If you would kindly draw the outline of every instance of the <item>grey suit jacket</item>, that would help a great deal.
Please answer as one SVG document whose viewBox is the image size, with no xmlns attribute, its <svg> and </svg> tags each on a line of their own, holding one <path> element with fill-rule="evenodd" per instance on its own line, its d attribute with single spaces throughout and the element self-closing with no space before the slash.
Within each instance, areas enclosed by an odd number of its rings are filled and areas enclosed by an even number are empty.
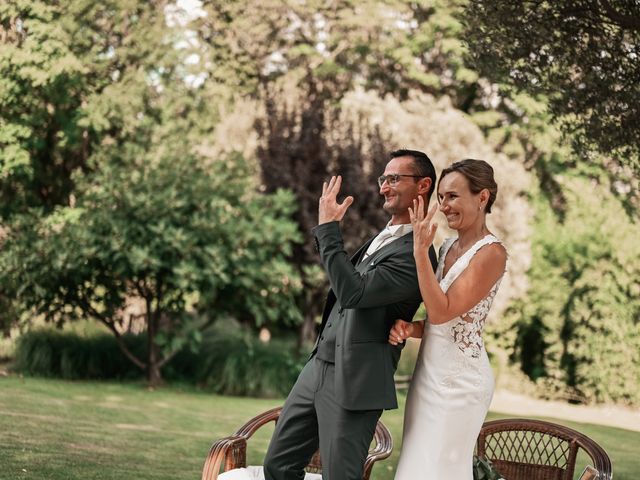
<svg viewBox="0 0 640 480">
<path fill-rule="evenodd" d="M 323 315 L 322 331 L 332 311 L 339 318 L 334 318 L 336 328 L 335 373 L 336 401 L 346 409 L 353 410 L 388 409 L 398 408 L 393 376 L 396 370 L 402 347 L 388 344 L 389 330 L 397 319 L 411 320 L 421 302 L 416 269 L 413 253 L 413 235 L 409 233 L 382 247 L 363 262 L 357 263 L 371 241 L 366 242 L 350 260 L 345 251 L 338 221 L 319 225 L 313 229 L 321 259 L 330 281 L 331 289 L 328 294 Z M 433 269 L 437 265 L 435 251 L 431 246 L 429 252 Z M 338 310 L 332 310 L 337 302 Z"/>
</svg>

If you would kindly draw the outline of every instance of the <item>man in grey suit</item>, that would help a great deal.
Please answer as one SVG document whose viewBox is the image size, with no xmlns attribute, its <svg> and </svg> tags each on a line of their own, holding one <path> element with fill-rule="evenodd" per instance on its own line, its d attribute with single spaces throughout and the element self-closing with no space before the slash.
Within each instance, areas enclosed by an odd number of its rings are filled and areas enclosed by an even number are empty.
<svg viewBox="0 0 640 480">
<path fill-rule="evenodd" d="M 354 199 L 348 196 L 341 204 L 337 200 L 341 185 L 341 176 L 334 177 L 323 185 L 323 192 L 319 202 L 319 224 L 313 230 L 322 262 L 330 281 L 331 288 L 325 305 L 319 337 L 309 361 L 304 367 L 286 401 L 274 432 L 264 463 L 266 480 L 300 480 L 304 478 L 304 468 L 319 446 L 324 480 L 360 480 L 369 446 L 373 437 L 375 426 L 384 409 L 398 408 L 393 376 L 403 347 L 388 344 L 389 330 L 397 318 L 412 319 L 421 301 L 413 252 L 413 236 L 408 210 L 415 198 L 422 194 L 427 206 L 436 182 L 435 169 L 426 154 L 411 150 L 399 150 L 392 153 L 383 175 L 379 177 L 380 194 L 386 197 L 383 208 L 392 217 L 384 230 L 364 244 L 350 260 L 345 251 L 339 224 Z M 431 247 L 430 256 L 434 269 L 436 264 L 435 253 Z"/>
</svg>

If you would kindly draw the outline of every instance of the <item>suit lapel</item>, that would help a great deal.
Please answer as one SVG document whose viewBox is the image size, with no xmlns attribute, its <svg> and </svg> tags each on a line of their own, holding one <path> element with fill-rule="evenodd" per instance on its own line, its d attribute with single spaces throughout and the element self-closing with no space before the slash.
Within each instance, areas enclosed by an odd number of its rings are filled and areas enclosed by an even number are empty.
<svg viewBox="0 0 640 480">
<path fill-rule="evenodd" d="M 356 270 L 361 273 L 368 268 L 378 263 L 402 248 L 407 243 L 413 243 L 413 235 L 411 231 L 379 249 L 364 261 L 357 265 Z"/>
<path fill-rule="evenodd" d="M 374 240 L 377 235 L 378 234 L 376 234 L 363 244 L 356 252 L 351 258 L 351 261 L 353 265 L 358 265 L 362 257 L 363 257 L 372 241 Z"/>
</svg>

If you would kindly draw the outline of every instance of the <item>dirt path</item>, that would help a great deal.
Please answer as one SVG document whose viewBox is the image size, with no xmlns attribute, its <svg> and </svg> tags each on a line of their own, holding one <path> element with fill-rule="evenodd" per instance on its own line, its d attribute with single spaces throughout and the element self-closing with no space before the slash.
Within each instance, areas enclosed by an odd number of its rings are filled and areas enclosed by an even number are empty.
<svg viewBox="0 0 640 480">
<path fill-rule="evenodd" d="M 574 405 L 557 401 L 549 401 L 537 399 L 505 390 L 499 389 L 494 394 L 490 410 L 511 415 L 524 417 L 539 416 L 617 427 L 640 432 L 640 409 L 634 409 L 617 406 L 594 406 Z"/>
</svg>

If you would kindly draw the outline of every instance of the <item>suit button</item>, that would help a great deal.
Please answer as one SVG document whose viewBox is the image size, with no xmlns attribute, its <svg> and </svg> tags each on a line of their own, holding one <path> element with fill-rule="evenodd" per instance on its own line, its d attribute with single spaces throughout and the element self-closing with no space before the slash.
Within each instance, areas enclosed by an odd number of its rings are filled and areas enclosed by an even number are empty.
<svg viewBox="0 0 640 480">
<path fill-rule="evenodd" d="M 326 327 L 327 325 L 327 328 L 331 327 L 331 323 L 327 323 Z"/>
<path fill-rule="evenodd" d="M 343 309 L 344 308 L 340 307 L 339 306 L 338 313 L 342 314 L 343 310 Z"/>
<path fill-rule="evenodd" d="M 340 347 L 340 344 L 336 344 L 336 347 Z"/>
<path fill-rule="evenodd" d="M 322 336 L 321 335 L 320 340 L 324 340 L 324 336 Z"/>
</svg>

